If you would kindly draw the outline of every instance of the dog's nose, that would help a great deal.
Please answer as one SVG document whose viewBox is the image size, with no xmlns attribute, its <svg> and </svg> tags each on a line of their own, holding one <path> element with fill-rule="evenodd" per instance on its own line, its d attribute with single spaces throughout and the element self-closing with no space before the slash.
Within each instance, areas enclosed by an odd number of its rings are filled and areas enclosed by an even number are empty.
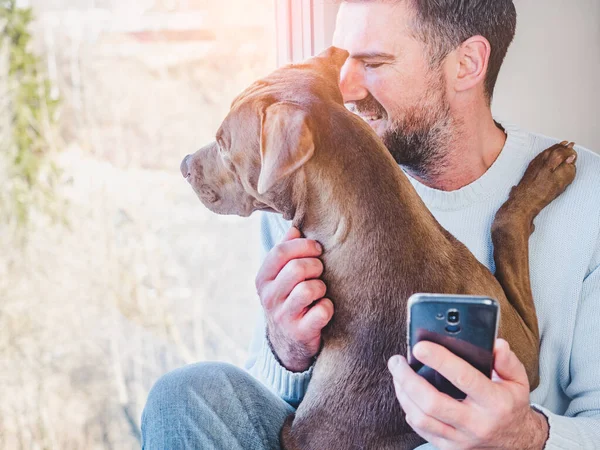
<svg viewBox="0 0 600 450">
<path fill-rule="evenodd" d="M 184 178 L 187 178 L 190 174 L 188 164 L 188 159 L 189 159 L 191 155 L 186 155 L 188 156 L 185 156 L 181 163 L 180 168 L 182 174 Z"/>
</svg>

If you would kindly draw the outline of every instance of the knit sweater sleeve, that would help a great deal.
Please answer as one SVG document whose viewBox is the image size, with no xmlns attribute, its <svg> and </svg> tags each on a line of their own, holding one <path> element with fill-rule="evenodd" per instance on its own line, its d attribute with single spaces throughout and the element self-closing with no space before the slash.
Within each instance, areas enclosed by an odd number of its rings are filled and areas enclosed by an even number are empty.
<svg viewBox="0 0 600 450">
<path fill-rule="evenodd" d="M 266 336 L 266 327 L 264 315 L 262 310 L 256 324 L 254 334 L 249 350 L 249 357 L 245 365 L 245 369 L 290 405 L 296 406 L 302 401 L 312 374 L 312 366 L 307 371 L 300 373 L 290 372 L 277 361 L 268 343 Z M 263 213 L 261 219 L 261 229 L 262 259 L 282 238 L 291 224 L 272 214 Z"/>
<path fill-rule="evenodd" d="M 546 445 L 545 450 L 572 449 L 596 449 L 600 444 L 600 348 L 598 341 L 598 320 L 600 316 L 600 244 L 596 251 L 596 256 L 592 262 L 592 269 L 583 282 L 583 287 L 575 324 L 569 371 L 570 379 L 564 392 L 571 400 L 564 415 L 558 415 L 539 405 L 532 405 L 537 409 L 541 411 L 548 419 L 550 429 L 549 438 Z"/>
</svg>

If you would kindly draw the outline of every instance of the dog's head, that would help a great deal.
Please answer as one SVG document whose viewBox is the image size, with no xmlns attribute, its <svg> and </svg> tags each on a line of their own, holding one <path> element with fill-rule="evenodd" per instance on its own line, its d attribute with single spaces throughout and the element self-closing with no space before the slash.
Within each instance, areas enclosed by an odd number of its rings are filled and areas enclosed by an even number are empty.
<svg viewBox="0 0 600 450">
<path fill-rule="evenodd" d="M 327 111 L 333 104 L 344 105 L 338 85 L 341 68 L 348 55 L 346 51 L 332 47 L 321 54 L 302 63 L 285 66 L 253 84 L 234 100 L 229 113 L 216 133 L 216 141 L 185 157 L 181 164 L 181 170 L 204 205 L 218 214 L 234 214 L 246 216 L 259 209 L 281 211 L 277 204 L 290 180 L 299 173 L 313 156 L 318 145 L 317 124 L 326 118 Z"/>
</svg>

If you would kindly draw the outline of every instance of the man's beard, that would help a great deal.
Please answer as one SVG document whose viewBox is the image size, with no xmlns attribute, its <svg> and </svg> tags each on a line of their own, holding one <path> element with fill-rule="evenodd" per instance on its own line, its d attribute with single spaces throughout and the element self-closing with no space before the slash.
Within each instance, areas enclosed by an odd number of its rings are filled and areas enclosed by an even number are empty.
<svg viewBox="0 0 600 450">
<path fill-rule="evenodd" d="M 457 130 L 455 122 L 451 115 L 449 103 L 445 97 L 441 78 L 430 83 L 426 97 L 420 100 L 418 104 L 410 107 L 403 111 L 401 116 L 390 123 L 381 137 L 384 143 L 398 164 L 414 175 L 424 179 L 430 179 L 443 171 L 448 145 L 452 142 L 453 130 Z M 357 114 L 366 113 L 387 118 L 386 111 L 370 93 L 365 99 L 354 102 L 350 109 Z"/>
</svg>

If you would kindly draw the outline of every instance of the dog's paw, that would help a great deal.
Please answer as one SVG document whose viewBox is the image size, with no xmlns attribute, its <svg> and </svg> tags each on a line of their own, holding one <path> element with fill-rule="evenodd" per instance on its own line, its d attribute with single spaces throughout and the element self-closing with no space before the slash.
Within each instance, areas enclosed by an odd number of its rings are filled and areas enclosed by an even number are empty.
<svg viewBox="0 0 600 450">
<path fill-rule="evenodd" d="M 528 204 L 535 215 L 555 199 L 571 184 L 575 177 L 576 171 L 575 163 L 578 155 L 573 148 L 575 144 L 565 142 L 553 146 L 539 154 L 529 165 L 521 181 L 514 189 L 514 197 L 522 204 L 518 205 L 525 208 Z"/>
</svg>

